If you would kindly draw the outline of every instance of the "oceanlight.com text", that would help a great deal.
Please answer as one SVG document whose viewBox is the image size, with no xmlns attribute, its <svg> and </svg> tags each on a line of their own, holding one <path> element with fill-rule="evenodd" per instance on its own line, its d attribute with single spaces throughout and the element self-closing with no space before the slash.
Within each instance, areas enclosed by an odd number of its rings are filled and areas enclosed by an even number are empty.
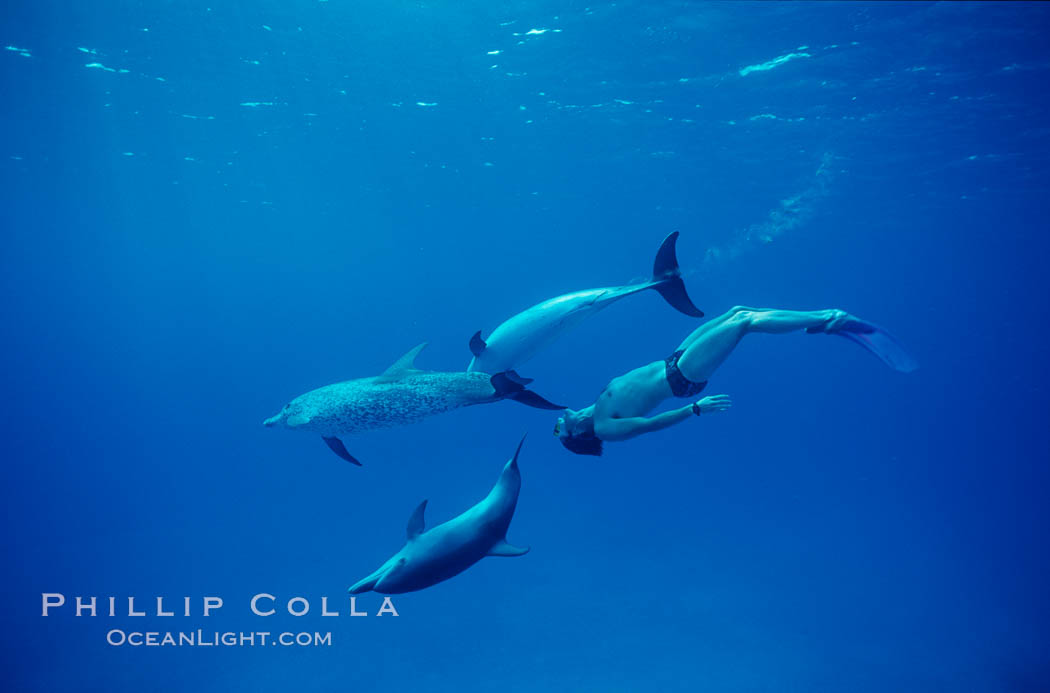
<svg viewBox="0 0 1050 693">
<path fill-rule="evenodd" d="M 112 629 L 106 633 L 106 640 L 109 645 L 117 647 L 127 646 L 134 647 L 244 647 L 267 646 L 302 647 L 328 647 L 332 645 L 331 632 L 283 632 L 279 633 L 265 632 L 232 632 L 204 631 L 200 629 L 193 631 L 125 631 L 118 629 Z"/>
</svg>

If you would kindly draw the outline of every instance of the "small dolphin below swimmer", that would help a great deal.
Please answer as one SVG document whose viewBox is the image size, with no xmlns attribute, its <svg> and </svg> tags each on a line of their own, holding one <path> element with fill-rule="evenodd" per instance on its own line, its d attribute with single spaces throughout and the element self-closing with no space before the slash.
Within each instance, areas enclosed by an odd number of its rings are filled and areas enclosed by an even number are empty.
<svg viewBox="0 0 1050 693">
<path fill-rule="evenodd" d="M 279 412 L 262 423 L 268 427 L 277 426 L 319 434 L 332 451 L 342 458 L 356 465 L 361 463 L 347 451 L 342 439 L 346 435 L 418 422 L 430 416 L 462 407 L 510 399 L 532 407 L 551 410 L 563 409 L 524 387 L 532 380 L 519 377 L 512 370 L 491 375 L 478 372 L 440 372 L 415 369 L 414 360 L 427 344 L 423 342 L 408 352 L 379 376 L 360 378 L 325 386 L 296 397 Z"/>
<path fill-rule="evenodd" d="M 495 485 L 486 497 L 465 512 L 429 530 L 424 530 L 425 499 L 415 510 L 408 521 L 406 545 L 378 569 L 349 588 L 350 595 L 373 591 L 384 594 L 397 594 L 420 590 L 458 575 L 486 556 L 521 556 L 528 552 L 528 548 L 516 547 L 506 542 L 506 534 L 515 510 L 521 486 L 521 477 L 517 463 L 524 436 L 510 461 L 506 463 Z"/>
<path fill-rule="evenodd" d="M 494 373 L 515 369 L 558 338 L 563 333 L 599 311 L 626 297 L 650 289 L 657 291 L 673 308 L 690 317 L 703 317 L 704 313 L 693 304 L 687 293 L 681 277 L 675 250 L 679 233 L 675 231 L 666 237 L 657 252 L 651 279 L 644 283 L 614 287 L 584 290 L 562 295 L 542 302 L 510 318 L 498 326 L 486 339 L 482 339 L 480 331 L 474 334 L 469 343 L 473 358 L 466 370 Z"/>
</svg>

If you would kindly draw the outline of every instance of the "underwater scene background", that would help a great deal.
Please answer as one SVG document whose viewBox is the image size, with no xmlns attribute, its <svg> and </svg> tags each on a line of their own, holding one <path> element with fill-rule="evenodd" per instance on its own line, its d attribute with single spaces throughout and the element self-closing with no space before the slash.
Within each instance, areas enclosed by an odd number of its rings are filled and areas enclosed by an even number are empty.
<svg viewBox="0 0 1050 693">
<path fill-rule="evenodd" d="M 0 9 L 0 167 L 2 376 L 4 672 L 6 690 L 697 691 L 1040 691 L 1050 689 L 1047 331 L 1048 6 L 1034 3 L 352 2 L 189 2 L 12 2 Z M 260 424 L 296 394 L 339 380 L 379 373 L 419 341 L 431 342 L 417 364 L 442 371 L 467 368 L 469 336 L 558 293 L 647 279 L 660 239 L 677 229 L 684 278 L 695 303 L 712 317 L 737 304 L 800 309 L 842 308 L 890 328 L 922 365 L 900 375 L 846 341 L 806 335 L 748 337 L 707 388 L 733 397 L 733 410 L 609 447 L 601 458 L 571 456 L 550 434 L 557 414 L 502 401 L 442 415 L 415 426 L 363 434 L 346 443 L 363 467 L 340 461 L 316 438 Z M 358 597 L 369 617 L 349 617 L 346 590 L 401 546 L 409 513 L 426 497 L 430 526 L 456 515 L 484 496 L 524 432 L 521 497 L 507 539 L 533 549 L 523 558 L 488 558 L 448 582 L 394 599 L 399 617 L 376 617 L 380 596 Z M 667 355 L 696 324 L 649 291 L 600 313 L 519 369 L 546 398 L 582 407 L 616 374 Z M 104 639 L 109 628 L 332 631 L 331 647 L 112 647 Z M 40 616 L 43 594 L 195 598 L 190 618 Z M 260 591 L 278 596 L 278 614 L 261 620 L 246 605 Z M 281 609 L 292 596 L 310 599 L 312 613 L 296 619 Z M 226 600 L 216 615 L 199 617 L 202 594 Z M 343 615 L 317 615 L 322 595 Z"/>
</svg>

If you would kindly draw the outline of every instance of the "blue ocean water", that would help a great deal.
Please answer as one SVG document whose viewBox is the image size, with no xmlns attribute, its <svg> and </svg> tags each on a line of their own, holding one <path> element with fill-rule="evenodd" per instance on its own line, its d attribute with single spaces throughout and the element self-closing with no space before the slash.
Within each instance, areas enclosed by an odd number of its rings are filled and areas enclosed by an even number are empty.
<svg viewBox="0 0 1050 693">
<path fill-rule="evenodd" d="M 1041 691 L 1050 689 L 1047 330 L 1050 7 L 1035 3 L 346 2 L 7 2 L 0 12 L 0 164 L 3 488 L 6 690 L 698 691 Z M 469 336 L 560 292 L 645 279 L 660 240 L 674 229 L 689 294 L 712 317 L 736 304 L 803 309 L 841 307 L 892 329 L 922 366 L 899 375 L 845 340 L 806 335 L 748 336 L 707 389 L 734 397 L 732 411 L 608 447 L 603 458 L 573 457 L 550 435 L 555 414 L 503 401 L 346 441 L 364 467 L 347 465 L 313 436 L 261 427 L 290 397 L 334 381 L 379 373 L 417 342 L 430 341 L 418 365 L 448 371 L 467 367 Z M 524 432 L 521 499 L 507 538 L 533 550 L 522 558 L 488 558 L 449 582 L 393 599 L 399 616 L 377 616 L 381 596 L 358 597 L 369 617 L 350 617 L 346 589 L 401 547 L 409 512 L 425 497 L 431 526 L 457 514 L 485 495 Z M 545 397 L 581 408 L 615 375 L 668 354 L 696 324 L 648 292 L 608 308 L 519 369 Z M 329 647 L 140 647 L 107 645 L 109 630 L 331 632 Z M 73 598 L 135 596 L 149 616 L 74 616 Z M 192 596 L 192 616 L 156 617 L 152 603 L 160 595 L 176 608 Z M 259 592 L 277 596 L 276 616 L 253 616 L 247 602 Z M 282 609 L 293 596 L 310 600 L 311 613 L 295 619 Z M 69 603 L 43 618 L 41 594 L 62 593 Z M 225 600 L 216 614 L 201 615 L 203 596 Z M 321 617 L 321 597 L 342 615 Z"/>
</svg>

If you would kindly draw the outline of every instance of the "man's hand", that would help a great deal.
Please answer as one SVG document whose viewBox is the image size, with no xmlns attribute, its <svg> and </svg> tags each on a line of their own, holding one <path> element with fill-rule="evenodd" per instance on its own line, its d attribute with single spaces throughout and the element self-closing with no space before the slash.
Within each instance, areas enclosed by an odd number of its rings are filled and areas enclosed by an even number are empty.
<svg viewBox="0 0 1050 693">
<path fill-rule="evenodd" d="M 725 411 L 731 407 L 731 401 L 728 395 L 716 395 L 703 398 L 695 403 L 700 409 L 701 414 Z"/>
</svg>

